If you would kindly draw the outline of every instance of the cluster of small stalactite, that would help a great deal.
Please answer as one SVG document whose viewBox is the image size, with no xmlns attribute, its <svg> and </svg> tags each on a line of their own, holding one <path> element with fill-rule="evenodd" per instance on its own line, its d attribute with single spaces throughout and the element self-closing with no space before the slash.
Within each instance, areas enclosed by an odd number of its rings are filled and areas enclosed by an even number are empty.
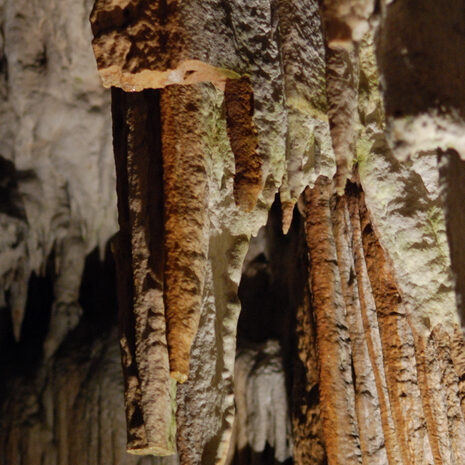
<svg viewBox="0 0 465 465">
<path fill-rule="evenodd" d="M 264 225 L 276 193 L 281 197 L 283 233 L 289 232 L 297 201 L 305 218 L 308 253 L 308 293 L 297 313 L 297 353 L 304 370 L 294 379 L 307 380 L 313 387 L 294 390 L 301 396 L 296 403 L 311 419 L 292 409 L 297 464 L 315 454 L 315 463 L 361 463 L 451 463 L 463 461 L 462 362 L 457 347 L 463 345 L 446 240 L 446 216 L 450 214 L 439 195 L 438 160 L 421 165 L 428 155 L 412 146 L 406 158 L 404 145 L 397 151 L 395 125 L 407 115 L 380 97 L 377 56 L 389 99 L 394 78 L 388 68 L 393 53 L 386 42 L 396 18 L 401 26 L 405 20 L 398 2 L 307 0 L 295 3 L 284 0 L 164 2 L 97 0 L 91 18 L 97 64 L 105 86 L 113 86 L 113 125 L 120 231 L 115 249 L 117 255 L 129 452 L 137 453 L 174 454 L 176 444 L 181 464 L 224 463 L 230 459 L 230 439 L 235 429 L 233 383 L 236 327 L 240 309 L 237 294 L 242 264 L 251 238 Z M 386 177 L 395 176 L 407 198 L 401 199 L 380 179 L 378 188 L 371 178 L 385 166 Z M 403 221 L 408 217 L 418 234 L 408 238 Z M 436 150 L 445 143 L 441 141 L 427 150 Z M 318 386 L 319 397 L 309 395 Z M 424 272 L 432 279 L 425 285 Z"/>
<path fill-rule="evenodd" d="M 111 201 L 103 96 L 77 45 L 83 46 L 83 3 L 4 1 L 0 9 L 0 70 L 1 112 L 13 116 L 3 127 L 0 182 L 1 276 L 2 314 L 0 344 L 12 352 L 0 358 L 8 361 L 6 399 L 1 408 L 0 464 L 15 464 L 235 464 L 275 461 L 317 465 L 357 464 L 444 465 L 465 463 L 465 344 L 459 321 L 465 309 L 465 271 L 463 256 L 465 155 L 464 150 L 465 40 L 464 1 L 406 0 L 188 0 L 96 0 L 91 19 L 97 65 L 105 87 L 112 87 L 113 134 L 120 229 L 111 246 L 116 262 L 120 334 L 112 329 L 114 305 L 97 305 L 89 311 L 85 294 L 87 255 L 98 243 L 104 244 L 115 229 Z M 124 382 L 120 380 L 116 362 L 118 342 L 121 348 Z M 124 454 L 126 427 L 128 452 L 169 457 L 145 458 Z M 73 178 L 84 173 L 82 185 Z"/>
<path fill-rule="evenodd" d="M 351 183 L 342 197 L 332 194 L 329 182 L 323 179 L 306 192 L 307 212 L 306 228 L 310 265 L 310 288 L 315 319 L 320 369 L 320 404 L 325 443 L 329 463 L 407 464 L 460 463 L 464 456 L 464 428 L 463 393 L 460 386 L 463 375 L 462 356 L 459 347 L 464 345 L 464 337 L 459 327 L 446 329 L 440 324 L 434 327 L 429 336 L 420 334 L 405 308 L 390 264 L 376 234 L 360 188 Z"/>
</svg>

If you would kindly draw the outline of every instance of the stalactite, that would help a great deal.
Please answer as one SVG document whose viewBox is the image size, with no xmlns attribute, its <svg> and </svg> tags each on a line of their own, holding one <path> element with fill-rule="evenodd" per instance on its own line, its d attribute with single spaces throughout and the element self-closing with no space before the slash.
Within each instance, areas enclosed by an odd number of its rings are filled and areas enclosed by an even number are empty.
<svg viewBox="0 0 465 465">
<path fill-rule="evenodd" d="M 320 415 L 318 349 L 316 338 L 316 328 L 311 306 L 310 290 L 306 289 L 304 300 L 297 310 L 296 318 L 297 358 L 294 369 L 293 390 L 294 402 L 292 419 L 294 439 L 294 451 L 293 456 L 294 462 L 298 465 L 308 464 L 313 465 L 322 465 L 326 463 L 326 454 Z"/>
<path fill-rule="evenodd" d="M 332 179 L 335 169 L 333 148 L 329 131 L 328 110 L 326 87 L 326 54 L 322 27 L 317 0 L 306 0 L 302 2 L 294 2 L 286 0 L 279 0 L 278 7 L 280 34 L 279 40 L 284 77 L 285 104 L 287 113 L 286 170 L 280 190 L 281 203 L 283 210 L 283 230 L 285 234 L 289 229 L 294 206 L 307 185 L 312 185 L 320 174 Z"/>
<path fill-rule="evenodd" d="M 355 146 L 355 128 L 357 121 L 358 87 L 358 62 L 357 51 L 352 46 L 348 49 L 341 47 L 332 48 L 328 47 L 326 65 L 326 90 L 328 101 L 328 115 L 330 123 L 331 134 L 337 169 L 335 179 L 337 192 L 342 196 L 347 180 L 351 175 Z"/>
<path fill-rule="evenodd" d="M 205 156 L 201 138 L 203 129 L 198 121 L 199 105 L 198 99 L 200 96 L 196 89 L 186 86 L 170 86 L 162 91 L 161 104 L 162 132 L 164 212 L 165 236 L 164 244 L 166 259 L 164 274 L 165 287 L 164 298 L 166 304 L 167 334 L 171 376 L 179 382 L 184 382 L 188 377 L 191 345 L 196 334 L 200 317 L 201 298 L 203 293 L 208 249 L 209 221 L 206 211 L 208 200 L 208 187 Z"/>
<path fill-rule="evenodd" d="M 375 368 L 372 364 L 368 347 L 368 339 L 363 322 L 361 301 L 363 293 L 358 290 L 357 274 L 352 244 L 357 244 L 352 230 L 346 197 L 339 198 L 332 213 L 332 221 L 337 253 L 337 258 L 341 280 L 341 286 L 347 314 L 347 320 L 352 352 L 352 361 L 354 373 L 355 401 L 360 438 L 360 445 L 363 463 L 378 464 L 383 464 L 387 462 L 387 455 L 380 411 L 380 405 L 375 378 Z"/>
<path fill-rule="evenodd" d="M 127 430 L 127 450 L 134 454 L 171 455 L 153 462 L 187 465 L 229 465 L 270 459 L 305 464 L 453 465 L 465 461 L 465 344 L 457 309 L 463 307 L 463 265 L 461 261 L 463 150 L 464 81 L 462 0 L 445 5 L 428 0 L 419 12 L 414 0 L 391 1 L 333 0 L 223 0 L 201 1 L 97 0 L 91 15 L 94 51 L 104 87 L 112 87 L 113 129 L 120 231 L 112 242 L 116 264 Z M 3 303 L 13 310 L 13 334 L 21 342 L 21 324 L 28 318 L 25 289 L 29 273 L 46 263 L 35 250 L 42 246 L 44 257 L 55 252 L 51 321 L 44 344 L 44 358 L 30 385 L 14 394 L 12 407 L 5 407 L 0 442 L 9 463 L 138 463 L 139 457 L 121 458 L 121 440 L 105 396 L 107 389 L 120 401 L 118 387 L 95 368 L 113 360 L 115 346 L 86 342 L 99 357 L 95 364 L 89 355 L 55 373 L 55 361 L 72 352 L 66 342 L 89 330 L 81 308 L 80 277 L 89 248 L 95 247 L 98 234 L 80 225 L 67 181 L 60 182 L 59 203 L 49 222 L 58 232 L 47 238 L 47 227 L 26 241 L 20 237 L 38 215 L 25 195 L 25 207 L 0 210 L 18 221 L 2 244 L 22 243 L 7 261 L 13 270 L 0 276 L 8 284 Z M 242 304 L 244 309 L 264 305 L 257 313 L 243 317 L 239 348 L 236 354 L 236 329 L 241 308 L 239 284 L 254 272 L 266 274 L 269 295 Z M 37 67 L 48 77 L 48 64 L 62 49 L 48 53 L 49 42 L 40 33 L 29 62 L 8 81 L 12 87 Z M 42 140 L 31 137 L 20 144 L 5 142 L 8 157 L 23 166 Z M 22 114 L 29 105 L 11 98 L 16 112 L 29 123 L 26 134 L 53 132 L 50 121 L 42 127 Z M 245 337 L 264 326 L 279 334 L 250 345 Z M 19 12 L 11 6 L 5 18 L 18 20 Z M 12 69 L 27 59 L 11 54 Z M 261 249 L 254 258 L 246 259 L 248 247 Z M 44 405 L 30 414 L 20 405 Z M 9 37 L 5 51 L 15 50 L 10 30 Z M 11 66 L 0 58 L 0 75 Z M 78 97 L 95 98 L 87 88 Z M 20 258 L 19 250 L 30 251 L 32 257 Z M 267 244 L 256 246 L 257 233 Z M 430 30 L 435 40 L 427 47 Z M 78 438 L 72 441 L 74 423 Z M 20 171 L 5 176 L 19 178 Z M 276 319 L 277 308 L 285 318 Z"/>
<path fill-rule="evenodd" d="M 253 210 L 256 204 L 258 196 L 262 189 L 262 161 L 257 153 L 257 133 L 252 119 L 254 111 L 253 92 L 248 76 L 240 79 L 227 79 L 225 89 L 225 104 L 228 135 L 235 161 L 234 194 L 236 204 L 247 211 Z"/>
<path fill-rule="evenodd" d="M 358 194 L 354 195 L 353 188 L 349 185 L 348 194 L 348 205 L 353 235 L 353 247 L 355 271 L 357 279 L 361 313 L 365 334 L 366 341 L 369 352 L 371 365 L 376 384 L 380 412 L 387 455 L 390 463 L 397 464 L 402 464 L 399 446 L 397 441 L 394 423 L 392 418 L 390 402 L 384 366 L 383 353 L 377 314 L 377 310 L 368 273 L 362 241 L 362 228 L 360 220 L 359 203 Z"/>
<path fill-rule="evenodd" d="M 411 463 L 415 460 L 427 461 L 431 454 L 424 422 L 424 416 L 419 389 L 420 381 L 417 376 L 415 353 L 414 338 L 392 272 L 374 232 L 362 197 L 359 208 L 360 212 L 362 240 L 367 268 L 378 316 L 379 329 L 384 361 L 384 370 L 386 374 L 386 380 L 391 406 L 391 413 L 403 463 Z M 413 423 L 406 413 L 410 411 L 415 412 Z M 406 438 L 410 438 L 409 444 Z"/>
<path fill-rule="evenodd" d="M 169 374 L 168 352 L 165 329 L 164 282 L 163 219 L 161 183 L 161 147 L 158 138 L 160 133 L 159 98 L 154 90 L 135 94 L 126 94 L 120 90 L 113 89 L 113 102 L 115 157 L 117 172 L 118 206 L 120 230 L 116 247 L 118 268 L 122 358 L 126 387 L 125 401 L 128 426 L 128 451 L 139 454 L 154 453 L 158 455 L 174 454 L 173 389 Z"/>
<path fill-rule="evenodd" d="M 58 264 L 56 270 L 58 277 L 55 282 L 54 289 L 55 300 L 52 309 L 48 335 L 44 343 L 44 354 L 46 358 L 52 357 L 55 352 L 70 331 L 74 329 L 78 323 L 82 314 L 82 310 L 78 302 L 79 298 L 79 292 L 84 265 L 85 255 L 85 244 L 76 227 L 75 232 L 58 246 L 56 252 Z"/>
<path fill-rule="evenodd" d="M 314 189 L 306 191 L 307 210 L 306 231 L 309 250 L 310 265 L 310 279 L 314 311 L 316 316 L 317 336 L 320 364 L 320 396 L 322 420 L 328 463 L 333 464 L 341 463 L 354 464 L 361 463 L 361 457 L 358 426 L 355 409 L 355 398 L 351 365 L 351 351 L 349 335 L 337 261 L 336 247 L 331 226 L 331 185 L 327 179 L 319 178 Z"/>
</svg>

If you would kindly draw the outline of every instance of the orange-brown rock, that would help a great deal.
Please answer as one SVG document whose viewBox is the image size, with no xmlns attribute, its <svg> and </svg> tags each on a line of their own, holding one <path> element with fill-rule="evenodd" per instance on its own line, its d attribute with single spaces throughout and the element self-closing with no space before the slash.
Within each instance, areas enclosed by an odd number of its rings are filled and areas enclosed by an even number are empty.
<svg viewBox="0 0 465 465">
<path fill-rule="evenodd" d="M 254 108 L 253 91 L 248 76 L 238 79 L 227 79 L 225 89 L 225 98 L 226 118 L 228 135 L 233 153 L 235 158 L 234 193 L 236 204 L 245 210 L 250 211 L 254 208 L 262 188 L 262 161 L 257 152 L 257 133 L 252 119 Z"/>
<path fill-rule="evenodd" d="M 120 231 L 114 240 L 129 452 L 172 456 L 155 461 L 185 465 L 236 465 L 293 459 L 296 465 L 351 464 L 374 465 L 460 465 L 465 462 L 465 344 L 459 316 L 465 316 L 464 194 L 465 159 L 465 0 L 298 0 L 96 0 L 91 19 L 97 68 L 105 86 L 113 88 L 114 139 Z M 11 381 L 5 390 L 1 384 L 0 465 L 145 463 L 148 459 L 123 454 L 125 429 L 117 406 L 123 403 L 122 388 L 115 366 L 115 305 L 111 285 L 96 290 L 102 280 L 113 281 L 111 256 L 104 245 L 116 228 L 106 100 L 90 57 L 87 1 L 2 0 L 0 10 L 0 300 L 0 378 Z M 246 338 L 259 332 L 257 346 L 247 347 Z M 248 280 L 248 294 L 237 290 Z M 241 306 L 243 317 L 235 338 Z"/>
<path fill-rule="evenodd" d="M 189 84 L 207 81 L 213 82 L 223 89 L 228 76 L 235 74 L 221 68 L 222 56 L 231 46 L 231 39 L 225 33 L 226 25 L 222 23 L 222 11 L 209 8 L 209 14 L 203 13 L 201 2 L 196 2 L 192 5 L 175 0 L 164 1 L 134 0 L 98 0 L 95 4 L 91 16 L 92 31 L 94 35 L 93 46 L 101 78 L 105 87 L 117 86 L 127 91 L 138 91 L 148 88 L 162 88 L 171 84 Z M 209 40 L 216 40 L 215 55 L 209 57 L 207 46 Z M 203 37 L 201 32 L 209 31 Z"/>
<path fill-rule="evenodd" d="M 386 451 L 386 442 L 383 426 L 382 416 L 380 405 L 385 399 L 380 400 L 377 390 L 378 386 L 376 382 L 379 377 L 378 369 L 374 355 L 372 337 L 366 313 L 366 302 L 362 301 L 364 294 L 358 287 L 362 282 L 357 281 L 356 255 L 353 250 L 357 246 L 356 237 L 356 232 L 352 230 L 351 217 L 346 196 L 337 199 L 332 210 L 332 221 L 341 281 L 341 288 L 346 310 L 346 315 L 352 351 L 352 364 L 354 376 L 355 402 L 360 438 L 360 445 L 363 463 L 368 460 L 373 464 L 385 464 L 388 460 L 388 456 L 393 454 Z M 384 395 L 382 388 L 380 394 Z M 383 354 L 377 353 L 378 357 Z"/>
<path fill-rule="evenodd" d="M 423 463 L 428 461 L 431 455 L 431 451 L 424 419 L 426 414 L 423 410 L 420 387 L 422 380 L 418 371 L 413 334 L 389 263 L 373 229 L 363 198 L 363 194 L 359 194 L 359 210 L 362 242 L 369 279 L 377 312 L 387 389 L 389 394 L 391 414 L 395 433 L 395 440 L 392 436 L 392 428 L 387 433 L 394 444 L 397 443 L 403 463 Z M 407 412 L 415 412 L 412 419 Z M 390 450 L 395 451 L 397 447 L 391 446 Z"/>
<path fill-rule="evenodd" d="M 316 318 L 317 338 L 320 366 L 320 393 L 321 413 L 325 446 L 329 464 L 361 464 L 359 430 L 355 408 L 355 396 L 352 371 L 350 338 L 346 318 L 346 311 L 341 289 L 341 279 L 339 274 L 337 253 L 332 229 L 330 204 L 332 195 L 331 183 L 324 177 L 318 179 L 314 188 L 306 191 L 307 210 L 306 231 L 309 251 L 310 281 L 313 305 Z"/>
<path fill-rule="evenodd" d="M 361 314 L 370 361 L 376 385 L 379 407 L 387 456 L 390 463 L 401 464 L 402 462 L 391 411 L 390 401 L 384 365 L 384 360 L 378 319 L 377 310 L 369 277 L 363 247 L 359 208 L 359 193 L 357 189 L 353 190 L 353 186 L 349 185 L 347 195 L 347 200 L 352 231 L 352 239 L 354 259 L 354 270 L 357 280 Z"/>
<path fill-rule="evenodd" d="M 163 224 L 162 208 L 159 97 L 157 92 L 152 90 L 129 95 L 118 89 L 113 89 L 112 104 L 114 122 L 115 158 L 117 173 L 118 204 L 120 231 L 117 238 L 116 253 L 118 272 L 119 307 L 121 326 L 121 343 L 123 367 L 125 378 L 125 400 L 128 429 L 128 451 L 137 454 L 149 454 L 165 455 L 174 454 L 173 391 L 169 373 L 168 353 L 165 329 L 165 310 L 163 296 L 164 281 Z"/>
<path fill-rule="evenodd" d="M 293 389 L 294 405 L 292 420 L 293 427 L 294 445 L 293 459 L 297 465 L 323 465 L 327 461 L 320 413 L 319 390 L 319 371 L 318 348 L 316 340 L 316 327 L 312 310 L 309 289 L 305 291 L 304 300 L 297 310 L 296 319 L 297 359 L 294 369 Z"/>
<path fill-rule="evenodd" d="M 188 377 L 191 345 L 197 332 L 200 316 L 200 309 L 205 276 L 205 269 L 208 250 L 209 222 L 206 212 L 208 197 L 208 182 L 202 137 L 203 131 L 199 119 L 199 94 L 195 87 L 181 86 L 170 86 L 162 91 L 161 102 L 163 167 L 164 223 L 165 228 L 164 245 L 165 257 L 164 280 L 165 284 L 164 295 L 166 306 L 167 336 L 171 376 L 179 382 L 184 382 Z"/>
</svg>

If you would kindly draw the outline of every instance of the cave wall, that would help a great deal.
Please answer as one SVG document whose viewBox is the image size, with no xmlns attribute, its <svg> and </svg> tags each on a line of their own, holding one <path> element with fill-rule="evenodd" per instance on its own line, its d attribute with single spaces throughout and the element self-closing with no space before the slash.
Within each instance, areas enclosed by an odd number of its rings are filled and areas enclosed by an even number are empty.
<svg viewBox="0 0 465 465">
<path fill-rule="evenodd" d="M 25 2 L 4 0 L 0 5 L 2 97 L 0 219 L 1 346 L 4 377 L 0 451 L 2 463 L 119 463 L 244 464 L 248 463 L 347 464 L 451 464 L 465 461 L 464 342 L 461 327 L 465 298 L 463 257 L 463 110 L 463 2 L 369 1 L 196 1 L 97 0 L 95 4 L 46 1 Z M 118 343 L 121 348 L 124 382 L 118 367 Z M 91 27 L 97 68 L 91 52 Z"/>
</svg>

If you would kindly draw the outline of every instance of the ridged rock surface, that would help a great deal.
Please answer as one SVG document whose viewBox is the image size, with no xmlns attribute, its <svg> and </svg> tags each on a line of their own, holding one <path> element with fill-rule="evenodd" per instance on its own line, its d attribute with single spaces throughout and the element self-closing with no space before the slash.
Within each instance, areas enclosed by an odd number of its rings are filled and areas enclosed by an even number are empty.
<svg viewBox="0 0 465 465">
<path fill-rule="evenodd" d="M 233 414 L 230 397 L 223 397 L 231 387 L 236 313 L 223 312 L 217 293 L 213 309 L 204 300 L 215 278 L 217 254 L 228 254 L 228 248 L 212 247 L 215 227 L 221 232 L 231 230 L 246 239 L 228 278 L 237 275 L 250 233 L 257 233 L 275 193 L 280 190 L 283 232 L 290 230 L 294 205 L 306 186 L 306 223 L 309 253 L 310 305 L 315 317 L 321 420 L 328 463 L 411 463 L 445 456 L 441 445 L 450 431 L 440 409 L 435 416 L 428 385 L 435 376 L 430 363 L 438 347 L 431 341 L 445 330 L 444 341 L 458 328 L 457 297 L 447 241 L 445 201 L 448 187 L 440 188 L 438 147 L 420 151 L 420 146 L 405 156 L 405 147 L 390 126 L 402 109 L 396 107 L 395 80 L 390 64 L 400 66 L 389 48 L 408 34 L 389 39 L 395 23 L 401 30 L 412 11 L 409 4 L 326 1 L 319 6 L 310 1 L 300 4 L 309 15 L 282 2 L 201 4 L 170 2 L 150 5 L 142 1 L 127 4 L 97 1 L 92 16 L 95 53 L 104 84 L 132 91 L 178 83 L 185 86 L 161 89 L 162 148 L 164 166 L 166 257 L 174 264 L 165 268 L 167 335 L 171 375 L 181 383 L 188 375 L 189 350 L 197 327 L 204 351 L 192 347 L 188 382 L 178 393 L 178 449 L 182 463 L 225 462 Z M 201 398 L 207 360 L 226 360 L 208 373 L 222 378 L 216 401 L 223 424 L 218 428 L 214 413 L 204 417 L 202 426 L 190 415 Z M 228 324 L 228 331 L 214 343 L 225 351 L 214 355 L 204 350 L 213 336 L 201 315 L 207 308 L 219 326 Z M 234 160 L 234 197 L 227 184 L 232 174 L 216 163 L 215 148 L 224 159 Z M 227 125 L 213 141 L 207 130 L 209 118 Z M 212 225 L 218 212 L 230 206 L 235 214 Z M 218 53 L 208 53 L 204 40 L 206 36 L 219 45 Z M 177 183 L 170 182 L 172 159 L 177 159 Z M 184 74 L 183 65 L 193 59 L 197 66 Z M 380 80 L 385 86 L 386 110 L 379 91 Z M 406 409 L 415 413 L 413 423 L 404 418 Z M 379 24 L 379 39 L 375 45 L 373 26 Z M 405 364 L 405 380 L 394 374 Z M 423 13 L 423 22 L 435 11 L 432 6 Z M 404 395 L 404 382 L 417 386 Z M 221 186 L 210 183 L 222 172 Z M 207 26 L 212 18 L 219 20 L 214 30 Z M 445 25 L 458 4 L 447 10 Z M 183 162 L 183 151 L 196 158 Z M 461 451 L 454 446 L 455 460 L 460 460 Z M 211 242 L 206 260 L 205 237 Z M 451 390 L 458 390 L 456 371 Z M 204 15 L 195 22 L 190 22 L 201 11 Z M 390 127 L 385 135 L 385 113 Z M 200 25 L 204 35 L 196 41 Z M 224 199 L 218 211 L 217 198 Z M 200 67 L 212 71 L 202 75 Z"/>
<path fill-rule="evenodd" d="M 451 465 L 465 462 L 465 342 L 460 324 L 465 317 L 464 210 L 464 0 L 445 2 L 330 0 L 229 0 L 199 1 L 97 0 L 94 4 L 51 0 L 0 0 L 0 114 L 5 122 L 0 129 L 0 366 L 8 383 L 1 387 L 0 464 L 119 464 L 244 465 L 248 463 L 400 465 Z M 116 190 L 112 157 L 108 94 L 101 88 L 91 50 L 90 28 L 98 71 L 105 87 L 111 87 Z M 120 342 L 124 378 L 116 367 Z M 161 458 L 133 456 L 123 450 L 136 454 L 169 455 Z"/>
</svg>

